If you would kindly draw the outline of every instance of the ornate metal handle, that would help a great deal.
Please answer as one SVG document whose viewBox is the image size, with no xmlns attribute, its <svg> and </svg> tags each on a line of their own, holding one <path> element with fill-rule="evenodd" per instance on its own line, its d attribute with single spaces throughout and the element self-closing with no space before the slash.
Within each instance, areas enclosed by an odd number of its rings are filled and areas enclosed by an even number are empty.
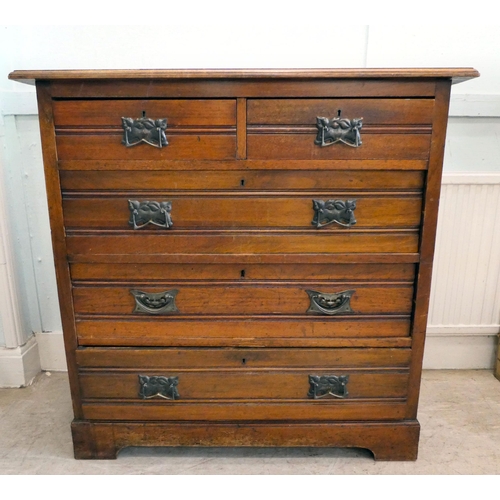
<svg viewBox="0 0 500 500">
<path fill-rule="evenodd" d="M 130 215 L 129 224 L 133 226 L 134 229 L 139 229 L 148 225 L 149 224 L 164 228 L 170 228 L 174 225 L 171 216 L 172 202 L 168 201 L 161 202 L 153 201 L 145 201 L 141 202 L 136 200 L 128 200 Z"/>
<path fill-rule="evenodd" d="M 362 122 L 363 118 L 358 118 L 350 120 L 340 116 L 341 112 L 339 110 L 339 116 L 335 117 L 330 120 L 325 117 L 317 117 L 316 125 L 318 129 L 317 136 L 315 140 L 315 144 L 324 147 L 332 145 L 340 142 L 352 147 L 358 147 L 362 145 L 360 131 L 362 127 Z"/>
<path fill-rule="evenodd" d="M 313 204 L 314 216 L 311 224 L 316 226 L 317 229 L 335 222 L 336 223 L 345 227 L 350 227 L 357 222 L 354 215 L 354 211 L 356 208 L 356 200 L 348 200 L 344 201 L 340 200 L 329 200 L 325 201 L 321 200 L 312 200 Z"/>
<path fill-rule="evenodd" d="M 350 300 L 355 291 L 356 290 L 349 290 L 336 293 L 326 293 L 310 290 L 305 290 L 309 297 L 310 301 L 310 305 L 306 313 L 312 313 L 328 315 L 335 315 L 345 313 L 354 313 L 350 306 Z"/>
<path fill-rule="evenodd" d="M 126 147 L 131 147 L 143 142 L 155 147 L 161 148 L 168 145 L 168 143 L 165 132 L 167 125 L 167 119 L 158 119 L 154 120 L 149 118 L 144 117 L 135 119 L 126 117 L 122 117 L 122 127 L 124 131 L 122 142 Z"/>
<path fill-rule="evenodd" d="M 333 375 L 327 375 L 321 376 L 313 375 L 309 375 L 309 380 L 310 388 L 307 396 L 312 399 L 318 399 L 330 396 L 337 398 L 345 398 L 348 396 L 347 385 L 349 379 L 348 375 L 337 376 Z"/>
<path fill-rule="evenodd" d="M 132 313 L 144 313 L 156 315 L 161 315 L 174 313 L 178 313 L 179 311 L 176 306 L 175 302 L 175 298 L 178 293 L 177 288 L 163 292 L 155 293 L 149 293 L 138 290 L 130 290 L 130 293 L 134 296 L 135 302 L 135 308 Z"/>
<path fill-rule="evenodd" d="M 159 376 L 151 376 L 139 375 L 139 397 L 143 399 L 150 399 L 156 397 L 171 400 L 175 400 L 180 398 L 180 396 L 177 388 L 178 384 L 178 377 L 176 376 L 171 377 Z"/>
</svg>

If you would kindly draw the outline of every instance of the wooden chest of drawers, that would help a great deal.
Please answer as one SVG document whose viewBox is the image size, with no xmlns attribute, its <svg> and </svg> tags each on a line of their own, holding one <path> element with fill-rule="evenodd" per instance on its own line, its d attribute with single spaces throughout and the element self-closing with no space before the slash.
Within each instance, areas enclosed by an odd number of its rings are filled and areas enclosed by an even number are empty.
<svg viewBox="0 0 500 500">
<path fill-rule="evenodd" d="M 420 429 L 416 419 L 450 87 L 450 83 L 478 76 L 474 69 L 407 70 L 161 71 L 21 71 L 10 74 L 11 79 L 36 81 L 54 251 L 75 419 L 72 425 L 76 458 L 113 458 L 123 446 L 349 446 L 369 448 L 379 460 L 415 460 Z"/>
</svg>

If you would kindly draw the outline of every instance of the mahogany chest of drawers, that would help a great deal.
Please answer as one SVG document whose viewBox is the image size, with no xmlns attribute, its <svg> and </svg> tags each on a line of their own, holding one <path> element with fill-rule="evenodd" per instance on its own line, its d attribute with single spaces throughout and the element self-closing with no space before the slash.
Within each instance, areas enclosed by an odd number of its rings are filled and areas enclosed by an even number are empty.
<svg viewBox="0 0 500 500">
<path fill-rule="evenodd" d="M 10 74 L 11 79 L 36 81 L 43 151 L 58 286 L 75 420 L 72 424 L 75 458 L 113 458 L 124 446 L 331 446 L 368 448 L 381 460 L 415 460 L 419 436 L 417 411 L 450 87 L 451 83 L 477 76 L 476 70 L 466 69 L 221 71 L 21 71 Z"/>
</svg>

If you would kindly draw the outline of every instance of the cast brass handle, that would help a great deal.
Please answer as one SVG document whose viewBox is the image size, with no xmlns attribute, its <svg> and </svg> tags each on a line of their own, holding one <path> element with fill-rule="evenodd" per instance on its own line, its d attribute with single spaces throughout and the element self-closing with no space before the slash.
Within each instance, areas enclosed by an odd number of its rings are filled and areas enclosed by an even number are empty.
<svg viewBox="0 0 500 500">
<path fill-rule="evenodd" d="M 309 296 L 310 302 L 310 306 L 306 312 L 327 315 L 334 315 L 344 313 L 351 313 L 353 312 L 350 306 L 350 300 L 355 291 L 356 290 L 349 290 L 336 293 L 326 293 L 310 290 L 305 290 Z"/>
<path fill-rule="evenodd" d="M 319 129 L 315 140 L 315 144 L 324 147 L 333 145 L 340 142 L 352 147 L 358 147 L 362 145 L 360 131 L 362 127 L 362 122 L 363 118 L 359 118 L 351 119 L 341 118 L 341 110 L 339 110 L 339 115 L 331 119 L 331 120 L 325 117 L 316 117 L 316 127 Z"/>
<path fill-rule="evenodd" d="M 168 143 L 165 131 L 167 127 L 167 118 L 153 120 L 153 119 L 145 117 L 135 119 L 126 117 L 122 117 L 122 127 L 124 131 L 122 142 L 126 147 L 131 147 L 143 142 L 152 146 L 160 148 L 168 145 Z"/>
<path fill-rule="evenodd" d="M 324 375 L 320 376 L 316 375 L 309 375 L 309 381 L 310 387 L 307 396 L 312 399 L 318 399 L 330 396 L 336 398 L 342 399 L 348 397 L 347 385 L 349 378 L 348 374 L 339 376 L 333 375 Z"/>
<path fill-rule="evenodd" d="M 139 397 L 142 399 L 150 399 L 156 397 L 171 400 L 179 399 L 180 397 L 177 387 L 179 382 L 177 376 L 168 377 L 162 376 L 153 376 L 139 375 Z"/>
<path fill-rule="evenodd" d="M 133 296 L 135 300 L 135 308 L 132 313 L 143 313 L 157 315 L 161 315 L 174 313 L 178 313 L 179 311 L 176 306 L 175 299 L 179 291 L 177 289 L 173 289 L 157 293 L 150 293 L 139 290 L 130 290 L 130 292 Z"/>
<path fill-rule="evenodd" d="M 356 208 L 356 200 L 345 200 L 347 201 L 330 199 L 326 201 L 322 200 L 312 200 L 313 204 L 314 216 L 311 224 L 316 226 L 318 228 L 334 223 L 338 224 L 345 227 L 350 227 L 356 224 L 356 219 L 354 215 L 354 211 Z"/>
<path fill-rule="evenodd" d="M 135 230 L 140 229 L 150 224 L 163 228 L 170 228 L 174 225 L 171 216 L 172 202 L 168 201 L 159 202 L 155 201 L 146 201 L 128 200 L 130 215 L 129 224 L 132 225 Z"/>
</svg>

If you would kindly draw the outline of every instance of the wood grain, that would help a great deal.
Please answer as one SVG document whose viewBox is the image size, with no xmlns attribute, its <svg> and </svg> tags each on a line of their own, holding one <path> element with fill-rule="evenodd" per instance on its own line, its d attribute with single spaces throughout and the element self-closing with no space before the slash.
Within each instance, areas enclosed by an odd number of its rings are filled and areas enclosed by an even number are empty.
<svg viewBox="0 0 500 500">
<path fill-rule="evenodd" d="M 207 79 L 132 79 L 119 86 L 112 80 L 100 79 L 75 81 L 67 80 L 54 80 L 52 84 L 54 96 L 62 98 L 220 98 L 256 97 L 263 98 L 302 97 L 306 98 L 315 97 L 321 98 L 330 97 L 387 97 L 388 95 L 396 97 L 434 97 L 434 79 L 404 78 L 386 79 L 382 78 L 354 79 L 325 78 L 316 80 L 284 77 L 277 81 L 273 78 L 251 79 L 247 80 L 235 78 Z"/>
<path fill-rule="evenodd" d="M 127 117 L 135 119 L 145 116 L 154 120 L 159 119 L 167 119 L 167 137 L 170 128 L 192 126 L 225 126 L 230 127 L 236 125 L 236 100 L 184 100 L 168 99 L 162 100 L 138 99 L 136 100 L 63 100 L 54 102 L 54 117 L 56 129 L 67 127 L 110 127 L 121 128 L 121 117 Z"/>
<path fill-rule="evenodd" d="M 158 171 L 142 170 L 136 171 L 108 170 L 60 171 L 61 185 L 64 193 L 75 191 L 145 191 L 166 190 L 170 192 L 181 190 L 205 190 L 210 191 L 229 190 L 244 193 L 256 191 L 273 191 L 288 190 L 299 191 L 314 190 L 334 192 L 360 190 L 367 191 L 386 190 L 399 191 L 404 190 L 419 191 L 423 188 L 424 171 L 333 171 L 255 170 L 216 170 L 214 164 L 214 170 L 194 171 L 190 170 L 168 171 Z"/>
<path fill-rule="evenodd" d="M 428 158 L 430 142 L 430 134 L 362 134 L 363 144 L 357 148 L 350 147 L 340 143 L 327 147 L 320 147 L 314 143 L 316 134 L 259 134 L 249 133 L 247 137 L 247 158 L 252 159 L 259 159 L 263 160 L 280 159 L 322 160 L 331 159 L 355 160 L 368 159 L 387 159 L 424 160 Z"/>
<path fill-rule="evenodd" d="M 356 290 L 350 301 L 351 307 L 356 314 L 410 314 L 412 306 L 413 285 L 368 286 L 363 284 L 319 282 L 298 285 L 281 286 L 277 284 L 269 285 L 232 284 L 220 285 L 216 282 L 211 284 L 185 284 L 172 282 L 159 287 L 152 284 L 147 286 L 131 283 L 125 287 L 91 286 L 78 286 L 73 288 L 74 307 L 77 314 L 112 314 L 131 315 L 136 305 L 130 289 L 139 289 L 148 293 L 153 293 L 173 289 L 180 290 L 175 301 L 181 315 L 228 315 L 305 314 L 311 303 L 305 289 L 315 290 L 326 293 L 337 293 L 350 289 Z"/>
<path fill-rule="evenodd" d="M 75 459 L 116 459 L 118 451 L 127 446 L 271 446 L 291 446 L 295 447 L 312 446 L 348 447 L 369 448 L 376 460 L 417 460 L 420 426 L 416 420 L 397 422 L 331 422 L 323 423 L 311 422 L 307 423 L 299 422 L 266 423 L 262 422 L 212 422 L 208 425 L 184 422 L 109 423 L 103 422 L 73 421 L 72 426 L 72 433 L 75 446 Z"/>
<path fill-rule="evenodd" d="M 320 253 L 331 254 L 342 253 L 412 253 L 418 250 L 419 235 L 415 232 L 338 232 L 306 234 L 286 233 L 273 233 L 249 234 L 245 233 L 211 234 L 204 233 L 198 234 L 192 230 L 183 233 L 172 230 L 168 235 L 144 230 L 138 234 L 131 231 L 118 235 L 78 235 L 67 233 L 68 254 L 73 260 L 75 255 L 128 255 L 147 254 L 151 255 L 178 254 L 294 254 Z"/>
<path fill-rule="evenodd" d="M 363 124 L 432 124 L 433 99 L 249 99 L 248 104 L 248 124 L 315 125 L 317 117 L 325 117 L 330 119 L 338 116 L 339 110 L 342 117 L 350 119 L 357 118 L 363 118 Z"/>
<path fill-rule="evenodd" d="M 221 171 L 222 175 L 226 171 L 256 170 L 263 171 L 289 170 L 299 175 L 313 171 L 320 171 L 319 174 L 326 177 L 325 173 L 331 176 L 335 176 L 337 171 L 341 170 L 370 171 L 374 170 L 378 171 L 383 170 L 392 172 L 405 171 L 427 171 L 427 161 L 402 159 L 398 160 L 348 160 L 344 159 L 312 160 L 306 161 L 289 159 L 285 160 L 219 160 L 215 162 L 207 160 L 172 160 L 166 159 L 161 161 L 151 160 L 68 160 L 63 161 L 59 160 L 58 164 L 61 171 L 114 171 L 118 170 L 125 171 L 128 177 L 129 171 L 152 171 L 169 172 L 192 171 Z"/>
<path fill-rule="evenodd" d="M 80 369 L 92 368 L 107 369 L 122 369 L 134 370 L 140 367 L 144 370 L 187 369 L 197 368 L 206 370 L 237 369 L 272 369 L 277 367 L 298 368 L 325 367 L 332 368 L 366 368 L 409 367 L 411 353 L 410 349 L 355 349 L 242 349 L 238 348 L 226 349 L 133 349 L 129 348 L 119 349 L 91 348 L 81 348 L 76 351 L 76 360 Z"/>
<path fill-rule="evenodd" d="M 80 346 L 208 346 L 231 347 L 237 346 L 276 347 L 371 347 L 406 348 L 411 345 L 409 316 L 361 317 L 338 317 L 333 320 L 307 317 L 241 318 L 205 318 L 201 320 L 196 317 L 185 319 L 170 317 L 168 321 L 163 318 L 136 318 L 126 319 L 122 317 L 100 318 L 90 316 L 82 317 L 77 321 L 78 340 Z"/>
<path fill-rule="evenodd" d="M 39 82 L 36 87 L 39 116 L 39 121 L 47 196 L 55 270 L 58 286 L 58 294 L 66 357 L 68 364 L 68 374 L 72 397 L 72 404 L 75 418 L 82 418 L 82 413 L 80 395 L 80 388 L 75 360 L 75 350 L 77 346 L 77 338 L 75 326 L 73 303 L 71 297 L 71 283 L 69 267 L 66 257 L 67 251 L 63 218 L 61 193 L 59 177 L 57 167 L 57 156 L 50 84 L 46 82 Z"/>
<path fill-rule="evenodd" d="M 185 371 L 181 369 L 163 371 L 159 370 L 152 371 L 136 365 L 132 373 L 115 372 L 112 368 L 103 372 L 83 370 L 80 373 L 83 400 L 111 400 L 116 399 L 143 404 L 150 402 L 156 404 L 161 397 L 144 402 L 139 396 L 139 384 L 138 375 L 163 376 L 167 377 L 174 376 L 179 378 L 178 391 L 182 402 L 211 402 L 231 400 L 238 401 L 267 400 L 289 402 L 295 401 L 304 402 L 309 400 L 307 396 L 310 386 L 308 380 L 310 375 L 347 375 L 349 379 L 347 385 L 349 394 L 345 401 L 351 401 L 362 398 L 379 398 L 390 399 L 406 397 L 408 382 L 408 371 L 391 371 L 379 372 L 375 371 L 359 372 L 352 368 L 334 369 L 317 366 L 299 370 L 291 368 L 284 371 L 274 368 L 270 371 L 262 370 L 257 371 L 239 370 L 226 371 L 218 370 Z M 170 402 L 164 401 L 166 407 Z"/>
<path fill-rule="evenodd" d="M 374 402 L 367 402 L 362 400 L 343 402 L 339 405 L 337 401 L 275 402 L 277 403 L 257 402 L 230 403 L 217 401 L 213 403 L 195 403 L 176 401 L 172 404 L 124 403 L 111 402 L 83 403 L 83 417 L 90 420 L 125 421 L 220 421 L 228 420 L 235 421 L 281 421 L 285 420 L 302 421 L 365 421 L 400 420 L 404 417 L 405 403 L 388 399 Z"/>
<path fill-rule="evenodd" d="M 9 74 L 9 79 L 18 80 L 32 79 L 55 80 L 74 80 L 151 79 L 161 80 L 166 79 L 216 79 L 239 78 L 243 79 L 254 78 L 277 79 L 279 84 L 279 80 L 293 78 L 312 80 L 327 78 L 367 79 L 374 78 L 403 79 L 416 78 L 420 79 L 435 78 L 462 79 L 479 77 L 478 71 L 471 67 L 441 68 L 436 67 L 428 68 L 346 68 L 324 69 L 311 68 L 305 69 L 167 69 L 139 69 L 119 70 L 115 69 L 85 70 L 17 70 Z"/>
<path fill-rule="evenodd" d="M 126 147 L 121 142 L 123 136 L 119 134 L 93 135 L 66 135 L 60 134 L 56 137 L 59 160 L 66 160 L 150 160 L 161 161 L 169 159 L 200 159 L 221 160 L 235 158 L 236 154 L 236 135 L 226 134 L 170 135 L 168 139 L 169 144 L 162 148 L 157 148 L 144 143 L 131 147 Z"/>
<path fill-rule="evenodd" d="M 182 196 L 168 196 L 157 194 L 130 193 L 127 197 L 64 197 L 63 206 L 65 225 L 68 229 L 94 228 L 111 229 L 130 229 L 130 213 L 128 199 L 139 200 L 171 201 L 172 205 L 172 217 L 176 229 L 207 228 L 237 229 L 242 228 L 290 228 L 307 230 L 314 232 L 319 230 L 310 222 L 314 219 L 313 199 L 340 199 L 347 200 L 345 196 L 332 194 L 327 196 L 321 193 L 311 193 L 306 196 L 285 197 L 281 196 L 264 197 L 256 196 L 215 196 L 203 194 Z M 419 195 L 402 197 L 390 196 L 367 196 L 356 194 L 347 197 L 356 200 L 356 228 L 415 228 L 419 226 L 421 215 L 421 199 Z M 325 230 L 330 232 L 345 231 L 345 227 L 332 223 Z"/>
<path fill-rule="evenodd" d="M 324 280 L 399 281 L 412 282 L 415 275 L 415 264 L 310 264 L 306 265 L 282 264 L 250 264 L 246 263 L 226 264 L 212 264 L 208 266 L 204 264 L 146 264 L 141 262 L 127 265 L 109 263 L 105 264 L 97 264 L 74 263 L 70 265 L 72 281 L 140 281 L 161 280 L 165 281 L 182 280 L 238 280 L 242 282 L 254 280 Z"/>
</svg>

